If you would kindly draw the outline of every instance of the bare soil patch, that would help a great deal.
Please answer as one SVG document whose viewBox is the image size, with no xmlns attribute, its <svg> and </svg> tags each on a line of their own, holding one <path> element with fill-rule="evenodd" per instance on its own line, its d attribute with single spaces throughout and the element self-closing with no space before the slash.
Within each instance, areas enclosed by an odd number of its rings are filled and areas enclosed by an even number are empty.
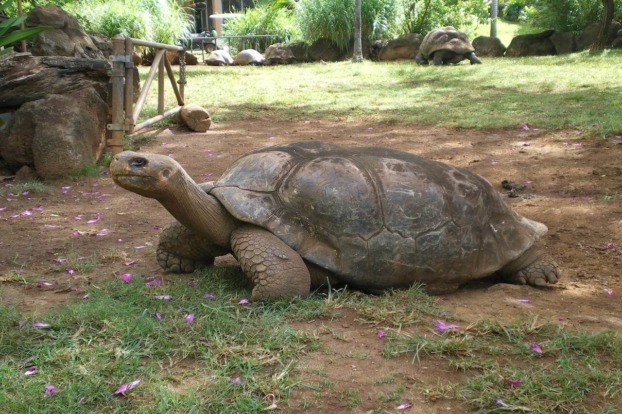
<svg viewBox="0 0 622 414">
<path fill-rule="evenodd" d="M 550 227 L 543 243 L 564 270 L 560 284 L 544 289 L 519 286 L 475 283 L 443 298 L 444 307 L 464 324 L 482 319 L 511 320 L 536 316 L 541 320 L 590 331 L 609 329 L 622 330 L 622 281 L 619 268 L 622 256 L 622 140 L 585 138 L 574 131 L 544 131 L 528 129 L 482 131 L 359 122 L 347 123 L 331 120 L 290 122 L 254 121 L 216 124 L 207 133 L 193 133 L 177 128 L 164 129 L 140 150 L 170 155 L 177 159 L 198 182 L 216 179 L 232 161 L 248 150 L 274 144 L 306 140 L 321 140 L 345 146 L 383 146 L 404 150 L 473 170 L 493 183 L 503 193 L 502 180 L 525 184 L 526 188 L 506 200 L 517 211 Z M 117 187 L 105 172 L 98 178 L 50 183 L 51 192 L 15 194 L 0 198 L 0 271 L 3 301 L 26 311 L 41 311 L 78 298 L 78 290 L 126 272 L 149 275 L 161 274 L 154 255 L 160 228 L 172 219 L 155 200 L 145 199 Z M 333 385 L 324 397 L 311 386 L 293 391 L 288 409 L 324 412 L 359 412 L 383 406 L 391 411 L 405 398 L 418 405 L 418 412 L 466 412 L 459 402 L 436 401 L 425 394 L 426 385 L 458 380 L 461 374 L 449 369 L 447 365 L 430 361 L 412 366 L 410 357 L 387 359 L 380 355 L 384 344 L 375 336 L 376 328 L 359 323 L 356 313 L 346 310 L 336 319 L 304 322 L 296 326 L 318 337 L 321 348 L 302 357 L 298 369 L 310 384 L 326 380 Z M 406 390 L 397 402 L 385 395 L 401 383 Z M 52 285 L 19 283 L 19 278 L 34 275 Z M 232 265 L 233 258 L 226 258 L 219 263 Z M 97 262 L 88 272 L 83 266 Z M 517 301 L 530 298 L 530 304 Z"/>
</svg>

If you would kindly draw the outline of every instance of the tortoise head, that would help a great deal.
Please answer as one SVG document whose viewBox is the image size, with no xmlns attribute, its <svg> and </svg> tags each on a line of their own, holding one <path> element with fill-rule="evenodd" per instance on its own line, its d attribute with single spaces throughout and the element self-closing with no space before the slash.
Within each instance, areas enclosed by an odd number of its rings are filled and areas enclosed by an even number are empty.
<svg viewBox="0 0 622 414">
<path fill-rule="evenodd" d="M 128 190 L 149 198 L 160 199 L 166 198 L 174 196 L 175 191 L 182 188 L 189 178 L 182 167 L 173 159 L 167 156 L 156 154 L 140 153 L 129 151 L 125 151 L 114 156 L 110 166 L 110 171 L 113 179 L 116 184 Z"/>
</svg>

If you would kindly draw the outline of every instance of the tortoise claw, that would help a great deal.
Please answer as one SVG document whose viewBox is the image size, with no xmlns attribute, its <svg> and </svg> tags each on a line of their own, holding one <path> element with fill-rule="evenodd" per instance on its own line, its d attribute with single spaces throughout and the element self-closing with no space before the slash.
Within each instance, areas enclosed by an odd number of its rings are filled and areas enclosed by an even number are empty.
<svg viewBox="0 0 622 414">
<path fill-rule="evenodd" d="M 560 279 L 561 273 L 557 264 L 553 258 L 544 254 L 543 256 L 539 258 L 519 271 L 514 275 L 509 277 L 509 281 L 518 284 L 527 284 L 540 287 L 544 287 L 548 284 L 554 284 Z"/>
</svg>

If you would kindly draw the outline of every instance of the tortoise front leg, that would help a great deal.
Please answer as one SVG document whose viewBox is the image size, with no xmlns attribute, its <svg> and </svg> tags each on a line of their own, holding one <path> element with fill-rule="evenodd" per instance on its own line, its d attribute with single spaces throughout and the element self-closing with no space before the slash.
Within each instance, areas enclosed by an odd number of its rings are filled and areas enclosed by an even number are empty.
<svg viewBox="0 0 622 414">
<path fill-rule="evenodd" d="M 220 256 L 228 253 L 226 250 L 214 245 L 206 239 L 199 236 L 175 220 L 166 226 L 162 231 L 157 249 L 157 260 L 160 266 L 166 271 L 174 273 L 190 273 L 199 268 L 214 264 L 215 256 Z"/>
<path fill-rule="evenodd" d="M 234 255 L 238 260 L 244 273 L 250 280 L 253 285 L 252 299 L 257 300 L 271 298 L 277 298 L 301 296 L 306 296 L 310 293 L 311 279 L 309 272 L 301 256 L 277 237 L 271 233 L 261 228 L 253 226 L 242 226 L 232 232 L 231 245 Z"/>
</svg>

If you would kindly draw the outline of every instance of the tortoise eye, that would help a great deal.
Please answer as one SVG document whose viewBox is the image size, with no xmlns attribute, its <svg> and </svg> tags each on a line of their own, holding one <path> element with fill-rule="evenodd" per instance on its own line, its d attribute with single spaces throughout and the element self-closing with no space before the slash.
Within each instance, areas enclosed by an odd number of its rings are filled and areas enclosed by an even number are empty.
<svg viewBox="0 0 622 414">
<path fill-rule="evenodd" d="M 142 167 L 146 165 L 147 163 L 145 159 L 143 158 L 134 158 L 130 161 L 130 165 L 133 167 Z"/>
</svg>

